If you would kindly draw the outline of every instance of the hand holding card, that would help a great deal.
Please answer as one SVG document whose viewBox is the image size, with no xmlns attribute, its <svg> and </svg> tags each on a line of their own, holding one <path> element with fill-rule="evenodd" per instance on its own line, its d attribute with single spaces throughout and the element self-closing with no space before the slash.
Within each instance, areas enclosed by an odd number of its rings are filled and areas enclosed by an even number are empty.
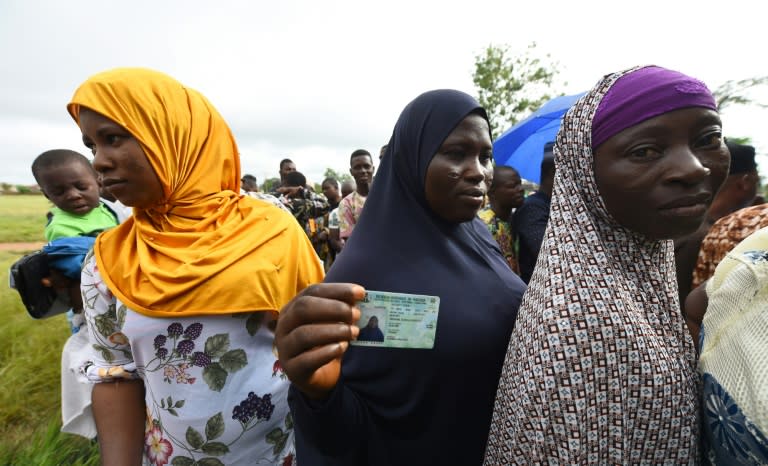
<svg viewBox="0 0 768 466">
<path fill-rule="evenodd" d="M 281 365 L 291 382 L 310 398 L 322 399 L 335 387 L 340 375 L 341 359 L 348 346 L 350 340 L 358 336 L 359 329 L 355 324 L 359 318 L 359 311 L 354 304 L 364 297 L 365 290 L 358 285 L 343 283 L 322 283 L 308 287 L 281 310 L 275 334 L 275 341 Z"/>
</svg>

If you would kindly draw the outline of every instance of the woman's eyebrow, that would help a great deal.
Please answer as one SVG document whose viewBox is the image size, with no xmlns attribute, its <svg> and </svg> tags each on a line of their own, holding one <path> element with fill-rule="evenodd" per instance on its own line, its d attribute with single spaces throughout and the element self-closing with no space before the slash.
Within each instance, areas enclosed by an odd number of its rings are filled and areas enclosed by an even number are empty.
<svg viewBox="0 0 768 466">
<path fill-rule="evenodd" d="M 719 115 L 720 114 L 707 114 L 698 119 L 698 123 L 701 124 L 713 124 L 722 125 L 722 120 Z"/>
</svg>

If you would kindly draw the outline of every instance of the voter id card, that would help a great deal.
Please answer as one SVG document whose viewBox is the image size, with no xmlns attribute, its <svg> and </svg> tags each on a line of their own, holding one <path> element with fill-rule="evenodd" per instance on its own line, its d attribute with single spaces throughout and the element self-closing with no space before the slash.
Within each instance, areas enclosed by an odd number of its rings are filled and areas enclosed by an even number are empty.
<svg viewBox="0 0 768 466">
<path fill-rule="evenodd" d="M 356 303 L 361 312 L 361 316 L 358 322 L 360 333 L 357 339 L 350 341 L 350 345 L 374 347 L 433 349 L 437 325 L 440 297 L 433 296 L 372 291 L 368 290 L 363 299 Z"/>
</svg>

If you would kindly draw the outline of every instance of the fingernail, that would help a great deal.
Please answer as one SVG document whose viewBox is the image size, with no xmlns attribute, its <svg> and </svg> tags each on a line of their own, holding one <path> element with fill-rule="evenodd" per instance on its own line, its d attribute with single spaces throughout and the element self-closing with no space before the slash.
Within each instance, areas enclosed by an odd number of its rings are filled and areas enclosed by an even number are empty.
<svg viewBox="0 0 768 466">
<path fill-rule="evenodd" d="M 355 295 L 356 299 L 362 299 L 365 295 L 365 290 L 362 286 L 358 285 L 354 285 L 353 288 L 353 294 Z"/>
</svg>

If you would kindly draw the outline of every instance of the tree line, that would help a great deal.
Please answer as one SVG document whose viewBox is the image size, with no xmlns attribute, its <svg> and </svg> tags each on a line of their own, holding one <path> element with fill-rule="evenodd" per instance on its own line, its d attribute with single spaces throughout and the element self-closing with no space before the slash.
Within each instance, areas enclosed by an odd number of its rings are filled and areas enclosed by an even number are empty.
<svg viewBox="0 0 768 466">
<path fill-rule="evenodd" d="M 536 110 L 553 98 L 564 95 L 562 91 L 568 84 L 561 77 L 561 64 L 549 54 L 539 51 L 535 42 L 531 42 L 522 52 L 517 52 L 508 44 L 489 45 L 474 58 L 473 82 L 476 88 L 476 96 L 479 102 L 487 111 L 494 140 L 507 130 Z M 754 106 L 768 109 L 768 104 L 760 101 L 753 97 L 753 91 L 757 88 L 768 84 L 768 75 L 729 80 L 712 90 L 719 110 L 735 106 Z M 341 181 L 352 178 L 348 173 L 327 168 L 323 178 L 331 177 Z M 279 184 L 279 178 L 269 178 L 262 183 L 264 191 L 273 191 Z M 749 135 L 731 135 L 729 139 L 742 144 L 748 144 L 752 141 Z M 321 183 L 315 183 L 317 192 Z"/>
<path fill-rule="evenodd" d="M 494 140 L 505 131 L 553 98 L 564 94 L 561 90 L 568 84 L 560 78 L 560 63 L 552 58 L 550 54 L 543 54 L 537 49 L 536 42 L 531 42 L 523 52 L 517 53 L 508 45 L 488 45 L 485 50 L 475 56 L 473 80 L 476 87 L 478 100 L 488 113 L 491 125 L 492 135 Z M 755 99 L 752 94 L 756 87 L 768 85 L 768 76 L 756 76 L 726 81 L 713 91 L 719 111 L 734 106 L 755 106 L 768 109 L 768 104 Z M 735 138 L 745 143 L 751 139 L 745 135 Z"/>
</svg>

